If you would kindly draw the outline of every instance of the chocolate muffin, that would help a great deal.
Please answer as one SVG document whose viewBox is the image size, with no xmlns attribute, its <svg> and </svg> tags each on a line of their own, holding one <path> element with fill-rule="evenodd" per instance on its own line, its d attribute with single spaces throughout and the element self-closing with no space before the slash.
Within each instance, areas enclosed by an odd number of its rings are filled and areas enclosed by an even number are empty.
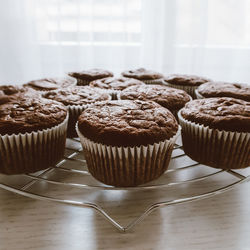
<svg viewBox="0 0 250 250">
<path fill-rule="evenodd" d="M 202 77 L 194 75 L 177 74 L 173 74 L 164 78 L 164 83 L 171 87 L 184 90 L 194 98 L 196 98 L 195 91 L 196 88 L 202 84 L 212 80 L 205 77 Z"/>
<path fill-rule="evenodd" d="M 48 100 L 40 97 L 22 94 L 14 95 L 9 99 L 9 95 L 5 95 L 2 90 L 2 95 L 0 95 L 0 172 L 6 174 L 16 174 L 36 172 L 54 165 L 63 157 L 65 144 L 68 118 L 67 115 L 67 109 L 62 104 L 52 100 Z"/>
<path fill-rule="evenodd" d="M 117 94 L 121 91 L 131 86 L 141 85 L 145 85 L 143 82 L 136 79 L 123 77 L 116 78 L 114 77 L 109 77 L 107 78 L 100 79 L 90 82 L 89 86 L 90 85 L 91 87 L 95 87 L 99 88 L 104 89 L 110 92 L 113 98 L 113 99 L 117 99 Z"/>
<path fill-rule="evenodd" d="M 111 90 L 109 89 L 119 91 L 123 90 L 128 87 L 138 85 L 145 85 L 143 82 L 136 79 L 123 77 L 116 78 L 114 77 L 109 77 L 107 78 L 99 79 L 91 82 L 90 85 L 92 87 L 97 87 L 102 89 Z"/>
<path fill-rule="evenodd" d="M 37 95 L 37 93 L 31 89 L 20 85 L 0 85 L 0 91 L 2 94 L 0 95 L 10 98 L 13 96 L 18 95 L 28 95 L 32 96 L 33 95 Z"/>
<path fill-rule="evenodd" d="M 178 124 L 171 112 L 154 102 L 121 100 L 113 101 L 102 102 L 91 106 L 83 111 L 78 120 L 78 124 L 77 131 L 81 141 L 84 153 L 90 173 L 97 179 L 105 184 L 117 186 L 136 186 L 147 182 L 157 178 L 167 169 L 178 129 Z"/>
<path fill-rule="evenodd" d="M 208 83 L 203 84 L 197 88 L 195 92 L 198 99 L 199 98 L 220 97 L 231 97 L 244 100 L 250 102 L 250 85 L 237 83 L 214 82 L 206 82 Z"/>
<path fill-rule="evenodd" d="M 163 75 L 160 73 L 150 70 L 148 70 L 144 68 L 139 68 L 135 70 L 130 70 L 122 72 L 122 74 L 124 77 L 133 78 L 140 80 L 147 84 L 162 84 Z"/>
<path fill-rule="evenodd" d="M 27 87 L 23 87 L 22 85 L 1 85 L 0 88 L 0 104 L 5 102 L 8 101 L 14 100 L 14 101 L 20 97 L 22 98 L 27 97 L 37 98 L 41 98 L 40 94 L 34 90 Z"/>
<path fill-rule="evenodd" d="M 46 92 L 48 93 L 43 94 L 43 97 L 50 99 L 52 99 L 60 102 L 67 106 L 75 105 L 76 106 L 85 106 L 89 104 L 93 104 L 93 103 L 110 99 L 110 96 L 105 92 L 97 88 L 93 88 L 88 86 L 72 86 L 64 89 L 60 89 L 52 91 Z"/>
<path fill-rule="evenodd" d="M 183 145 L 185 153 L 193 159 L 199 162 L 216 168 L 230 169 L 244 168 L 250 166 L 250 103 L 242 100 L 226 97 L 219 98 L 215 98 L 197 99 L 186 104 L 184 108 L 179 111 L 179 120 L 182 127 L 182 133 Z"/>
<path fill-rule="evenodd" d="M 96 68 L 92 69 L 75 72 L 72 72 L 68 73 L 68 75 L 77 79 L 77 85 L 88 85 L 90 82 L 95 80 L 113 76 L 113 73 L 109 71 L 101 69 L 97 69 Z"/>
<path fill-rule="evenodd" d="M 119 98 L 125 100 L 140 100 L 145 101 L 149 100 L 154 101 L 164 107 L 168 109 L 177 117 L 177 112 L 188 102 L 192 99 L 186 92 L 182 90 L 176 89 L 161 85 L 155 85 L 151 84 L 153 85 L 142 85 L 134 86 L 127 88 L 124 90 L 119 94 Z"/>
<path fill-rule="evenodd" d="M 69 114 L 68 131 L 68 137 L 73 137 L 77 136 L 75 129 L 75 125 L 77 121 L 78 117 L 86 107 L 90 104 L 92 104 L 101 101 L 109 100 L 112 98 L 109 94 L 102 91 L 98 88 L 94 88 L 87 86 L 73 86 L 63 89 L 59 89 L 51 91 L 49 91 L 43 94 L 43 97 L 46 98 L 50 99 L 55 100 L 62 103 L 68 107 Z"/>
<path fill-rule="evenodd" d="M 75 78 L 71 77 L 63 77 L 59 78 L 47 78 L 36 80 L 31 81 L 23 85 L 26 87 L 29 87 L 35 90 L 40 91 L 44 91 L 55 90 L 59 88 L 65 88 L 74 85 L 76 85 L 77 80 Z"/>
</svg>

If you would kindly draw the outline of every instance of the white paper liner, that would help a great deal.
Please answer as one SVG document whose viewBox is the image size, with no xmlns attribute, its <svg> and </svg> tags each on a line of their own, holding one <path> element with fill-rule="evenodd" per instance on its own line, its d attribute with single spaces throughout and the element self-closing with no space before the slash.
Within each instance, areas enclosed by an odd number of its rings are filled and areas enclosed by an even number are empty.
<svg viewBox="0 0 250 250">
<path fill-rule="evenodd" d="M 93 104 L 86 104 L 84 105 L 69 105 L 67 106 L 69 114 L 68 128 L 67 135 L 70 138 L 74 137 L 78 137 L 77 133 L 76 132 L 75 128 L 78 118 L 85 109 L 92 105 Z M 109 95 L 109 99 L 107 101 L 111 100 L 112 99 L 111 95 Z M 99 102 L 95 102 L 97 103 Z"/>
<path fill-rule="evenodd" d="M 63 158 L 66 139 L 66 135 L 68 120 L 68 114 L 66 119 L 60 124 L 51 128 L 29 133 L 21 134 L 6 135 L 0 136 L 0 172 L 6 174 L 13 174 L 30 173 L 45 169 L 55 164 Z"/>
<path fill-rule="evenodd" d="M 77 132 L 76 134 L 75 126 L 77 122 L 78 118 L 81 114 L 88 106 L 89 105 L 68 105 L 67 108 L 68 108 L 69 116 L 68 126 L 67 135 L 69 138 L 76 137 L 77 137 Z"/>
<path fill-rule="evenodd" d="M 204 99 L 205 97 L 201 95 L 198 91 L 198 89 L 196 89 L 195 92 L 196 98 L 199 99 Z"/>
<path fill-rule="evenodd" d="M 178 114 L 179 110 L 172 110 L 171 113 L 173 114 L 179 124 L 178 118 Z"/>
<path fill-rule="evenodd" d="M 170 110 L 175 117 L 178 123 L 179 123 L 179 120 L 178 113 L 181 108 L 180 109 L 172 110 Z M 188 102 L 192 101 L 193 99 L 191 95 L 189 95 L 189 101 Z"/>
<path fill-rule="evenodd" d="M 182 128 L 182 137 L 183 145 L 185 153 L 189 156 L 194 160 L 206 165 L 208 165 L 216 168 L 229 169 L 234 169 L 245 168 L 250 165 L 250 133 L 244 132 L 230 132 L 216 129 L 212 129 L 207 126 L 201 125 L 187 120 L 182 117 L 179 110 L 178 116 L 180 124 Z"/>
<path fill-rule="evenodd" d="M 179 85 L 171 84 L 165 81 L 164 82 L 165 85 L 173 88 L 180 89 L 185 91 L 190 95 L 191 95 L 193 99 L 196 99 L 195 89 L 196 89 L 200 86 L 189 86 Z"/>
<path fill-rule="evenodd" d="M 119 90 L 110 90 L 110 94 L 112 98 L 112 100 L 118 100 L 118 95 L 122 92 Z"/>
<path fill-rule="evenodd" d="M 163 83 L 163 78 L 159 78 L 161 79 L 149 80 L 140 80 L 142 81 L 146 84 L 157 84 L 162 85 Z"/>
<path fill-rule="evenodd" d="M 82 135 L 78 129 L 76 124 L 76 129 L 80 139 L 89 171 L 96 179 L 106 184 L 116 186 L 136 186 L 148 182 L 157 178 L 165 172 L 168 166 L 174 145 L 180 131 L 180 126 L 175 136 L 174 135 L 171 139 L 145 146 L 133 147 L 122 147 L 108 146 L 98 143 L 93 142 Z"/>
</svg>

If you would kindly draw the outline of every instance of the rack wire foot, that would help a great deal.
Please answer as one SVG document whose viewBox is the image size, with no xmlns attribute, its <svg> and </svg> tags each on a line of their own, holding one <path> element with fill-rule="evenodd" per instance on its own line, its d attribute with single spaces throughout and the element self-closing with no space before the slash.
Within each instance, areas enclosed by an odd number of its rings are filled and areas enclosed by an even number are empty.
<svg viewBox="0 0 250 250">
<path fill-rule="evenodd" d="M 164 175 L 166 178 L 166 182 L 154 182 L 138 187 L 118 188 L 101 184 L 96 180 L 94 184 L 85 181 L 92 178 L 86 168 L 86 161 L 80 157 L 82 153 L 81 150 L 76 150 L 69 145 L 72 143 L 77 144 L 80 148 L 80 143 L 78 139 L 68 140 L 68 145 L 67 149 L 72 152 L 56 165 L 36 174 L 32 174 L 20 175 L 20 181 L 26 182 L 20 187 L 10 184 L 13 177 L 11 176 L 0 175 L 0 187 L 8 191 L 31 198 L 43 201 L 48 201 L 57 203 L 85 208 L 90 208 L 100 214 L 119 231 L 124 233 L 130 231 L 154 211 L 163 207 L 185 203 L 212 197 L 230 190 L 239 184 L 241 184 L 249 180 L 250 174 L 244 175 L 234 170 L 229 170 L 213 169 L 213 172 L 204 174 L 200 176 L 192 176 L 191 172 L 196 168 L 201 168 L 200 163 L 192 162 L 187 165 L 183 165 L 167 170 Z M 50 190 L 50 185 L 59 189 L 62 187 L 69 188 L 69 196 L 72 189 L 83 190 L 83 191 L 87 190 L 99 192 L 104 191 L 109 192 L 113 191 L 134 192 L 145 192 L 145 190 L 157 191 L 164 189 L 173 188 L 177 189 L 185 184 L 188 189 L 188 185 L 200 183 L 216 177 L 223 173 L 235 179 L 234 181 L 230 181 L 230 183 L 218 188 L 198 194 L 194 194 L 183 198 L 178 197 L 160 202 L 152 202 L 140 215 L 124 226 L 120 224 L 112 217 L 100 206 L 95 202 L 77 201 L 79 200 L 59 198 L 55 196 L 36 193 L 31 191 L 34 186 L 43 183 L 48 184 L 48 190 Z M 172 158 L 172 161 L 178 161 L 187 156 L 185 155 L 181 145 L 176 145 L 174 151 Z M 67 174 L 66 176 L 69 177 L 75 175 L 83 182 L 75 182 L 62 178 L 57 180 L 52 178 L 62 173 Z M 188 176 L 189 178 L 184 180 L 174 179 L 168 180 L 169 175 L 175 175 Z M 73 163 L 81 167 L 76 169 L 72 165 Z M 68 163 L 70 168 L 63 166 Z M 84 198 L 88 201 L 88 196 Z M 183 160 L 185 164 L 187 160 Z M 207 166 L 201 166 L 205 168 Z"/>
</svg>

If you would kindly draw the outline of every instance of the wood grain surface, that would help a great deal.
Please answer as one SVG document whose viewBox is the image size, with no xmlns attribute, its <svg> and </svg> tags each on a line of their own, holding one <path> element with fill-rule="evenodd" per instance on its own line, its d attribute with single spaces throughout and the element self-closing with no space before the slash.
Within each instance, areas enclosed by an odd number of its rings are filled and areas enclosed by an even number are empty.
<svg viewBox="0 0 250 250">
<path fill-rule="evenodd" d="M 146 250 L 158 250 L 167 249 L 172 250 L 185 249 L 189 250 L 212 249 L 243 250 L 250 249 L 250 181 L 238 186 L 227 192 L 210 198 L 189 203 L 166 207 L 156 210 L 132 230 L 126 233 L 121 233 L 96 212 L 88 208 L 76 207 L 44 201 L 40 201 L 28 198 L 0 189 L 0 250 L 26 250 L 31 249 L 62 250 L 98 249 L 121 250 L 125 249 Z M 227 173 L 221 173 L 201 181 L 188 184 L 153 190 L 127 192 L 110 190 L 106 191 L 72 188 L 40 182 L 32 186 L 28 191 L 61 198 L 87 200 L 98 204 L 122 225 L 126 225 L 139 216 L 152 203 L 161 201 L 170 200 L 176 197 L 187 197 L 191 195 L 207 192 L 229 184 L 237 178 Z M 184 181 L 190 178 L 196 178 L 219 170 L 203 166 L 198 166 L 193 169 L 170 172 L 160 178 L 158 182 L 167 183 L 172 178 L 179 181 Z M 71 175 L 67 172 L 56 170 L 44 176 L 50 179 L 62 181 L 97 184 L 95 180 L 90 176 Z M 169 169 L 173 169 L 193 163 L 188 157 L 180 157 L 171 161 Z M 21 183 L 21 178 L 18 176 L 11 179 L 11 185 L 24 185 L 27 181 L 26 176 Z M 83 170 L 84 166 L 75 165 L 74 161 L 70 161 L 68 166 L 66 161 L 63 168 L 79 168 Z M 79 148 L 79 143 L 71 144 L 71 147 Z M 79 153 L 76 157 L 83 159 L 83 155 Z M 179 148 L 172 155 L 178 155 Z M 71 155 L 71 151 L 65 153 Z M 0 183 L 3 181 L 0 175 Z"/>
<path fill-rule="evenodd" d="M 114 228 L 99 215 L 90 209 L 60 205 L 48 202 L 38 201 L 20 196 L 0 189 L 0 250 L 7 250 L 44 249 L 51 250 L 58 249 L 62 250 L 74 249 L 148 249 L 188 249 L 192 250 L 201 249 L 241 249 L 243 250 L 250 249 L 250 183 L 246 183 L 241 185 L 229 192 L 216 196 L 212 198 L 185 204 L 164 208 L 155 211 L 132 231 L 125 234 L 119 232 Z"/>
</svg>

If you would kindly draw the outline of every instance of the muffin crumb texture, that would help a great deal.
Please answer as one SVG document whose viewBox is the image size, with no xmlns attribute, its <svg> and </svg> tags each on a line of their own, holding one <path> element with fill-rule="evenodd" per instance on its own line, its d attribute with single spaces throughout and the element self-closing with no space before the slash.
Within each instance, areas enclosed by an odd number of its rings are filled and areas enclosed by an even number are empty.
<svg viewBox="0 0 250 250">
<path fill-rule="evenodd" d="M 178 129 L 178 124 L 174 117 L 170 111 L 153 102 L 119 100 L 121 101 L 110 101 L 96 104 L 85 110 L 79 118 L 78 123 L 79 129 L 82 134 L 89 139 L 95 142 L 113 146 L 127 146 L 131 147 L 156 143 L 164 140 L 169 139 L 175 135 Z"/>
<path fill-rule="evenodd" d="M 230 97 L 244 100 L 249 102 L 250 100 L 250 86 L 245 84 L 235 83 L 214 82 L 208 82 L 204 84 L 202 84 L 197 90 L 199 95 L 200 93 L 204 98 L 215 97 Z"/>
<path fill-rule="evenodd" d="M 211 80 L 205 77 L 198 76 L 194 75 L 178 74 L 174 74 L 164 78 L 164 81 L 168 83 L 176 85 L 191 86 L 198 86 Z"/>
<path fill-rule="evenodd" d="M 79 79 L 92 81 L 94 80 L 103 78 L 108 77 L 112 77 L 113 75 L 113 73 L 107 70 L 100 69 L 96 68 L 93 69 L 85 70 L 73 72 L 68 73 L 68 75 Z"/>
<path fill-rule="evenodd" d="M 168 87 L 166 86 L 156 85 L 150 84 L 152 85 L 142 85 L 134 86 L 127 88 L 121 92 L 120 97 L 121 99 L 134 100 L 138 100 L 145 101 L 149 100 L 154 101 L 164 107 L 169 109 L 171 111 L 179 110 L 181 108 L 188 102 L 191 98 L 185 91 Z"/>
<path fill-rule="evenodd" d="M 55 101 L 42 98 L 29 97 L 25 96 L 18 96 L 14 99 L 9 99 L 1 104 L 1 92 L 0 95 L 0 135 L 10 134 L 8 135 L 14 134 L 30 132 L 46 129 L 57 125 L 64 121 L 67 115 L 67 110 L 64 105 Z"/>
<path fill-rule="evenodd" d="M 116 78 L 114 77 L 106 77 L 108 78 L 104 78 L 93 81 L 88 84 L 92 87 L 96 87 L 104 89 L 108 89 L 121 91 L 122 90 L 128 87 L 136 85 L 145 85 L 143 82 L 136 79 L 123 77 Z"/>
<path fill-rule="evenodd" d="M 144 68 L 139 68 L 135 70 L 129 70 L 122 72 L 122 75 L 125 77 L 134 78 L 140 80 L 154 80 L 158 79 L 163 78 L 163 75 L 159 73 L 152 70 L 148 70 Z"/>
<path fill-rule="evenodd" d="M 35 80 L 30 81 L 23 85 L 26 87 L 28 87 L 32 88 L 36 90 L 44 91 L 53 90 L 61 88 L 64 88 L 76 84 L 76 79 L 75 79 L 71 77 L 63 77 L 59 78 L 46 78 Z"/>
<path fill-rule="evenodd" d="M 50 91 L 49 91 L 42 96 L 49 99 L 55 100 L 64 104 L 65 105 L 85 105 L 93 103 L 110 99 L 110 95 L 106 93 L 104 93 L 101 89 L 88 86 L 72 86 L 67 88 Z"/>
<path fill-rule="evenodd" d="M 228 131 L 239 132 L 250 132 L 250 103 L 243 100 L 226 97 L 222 97 L 220 98 L 212 98 L 200 99 L 194 100 L 186 104 L 184 108 L 180 111 L 183 118 L 189 121 L 194 122 L 198 124 L 202 124 L 211 128 Z"/>
</svg>

